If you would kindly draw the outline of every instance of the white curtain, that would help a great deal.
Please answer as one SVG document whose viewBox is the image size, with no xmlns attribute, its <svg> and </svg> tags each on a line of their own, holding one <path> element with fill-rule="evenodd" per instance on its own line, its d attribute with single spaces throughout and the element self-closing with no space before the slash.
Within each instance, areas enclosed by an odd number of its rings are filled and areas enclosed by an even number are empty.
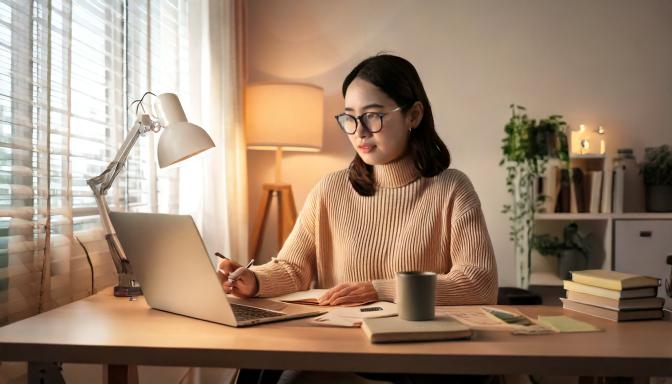
<svg viewBox="0 0 672 384">
<path fill-rule="evenodd" d="M 247 259 L 248 237 L 246 150 L 242 119 L 242 93 L 244 81 L 243 45 L 243 3 L 239 0 L 204 0 L 190 3 L 190 34 L 191 72 L 190 76 L 191 110 L 195 113 L 195 117 L 214 140 L 216 148 L 198 162 L 194 162 L 181 168 L 181 212 L 192 214 L 200 229 L 208 251 L 212 254 L 217 251 L 238 260 Z M 194 185 L 201 185 L 202 189 L 194 196 Z"/>
</svg>

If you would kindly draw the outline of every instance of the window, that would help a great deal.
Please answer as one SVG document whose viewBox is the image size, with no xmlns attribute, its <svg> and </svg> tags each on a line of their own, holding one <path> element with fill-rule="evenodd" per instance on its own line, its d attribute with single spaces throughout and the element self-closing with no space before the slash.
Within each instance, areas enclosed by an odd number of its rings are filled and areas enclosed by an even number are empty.
<svg viewBox="0 0 672 384">
<path fill-rule="evenodd" d="M 91 293 L 91 272 L 85 250 L 93 263 L 96 290 L 115 284 L 116 274 L 99 221 L 95 200 L 85 180 L 102 172 L 113 157 L 135 119 L 135 109 L 127 110 L 127 105 L 146 91 L 178 93 L 183 100 L 188 97 L 182 88 L 187 72 L 187 17 L 185 0 L 33 0 L 0 0 L 0 325 L 32 315 L 42 310 L 81 298 Z M 107 196 L 110 209 L 177 213 L 179 170 L 158 171 L 155 162 L 156 137 L 146 134 L 135 146 L 124 173 L 119 176 Z"/>
</svg>

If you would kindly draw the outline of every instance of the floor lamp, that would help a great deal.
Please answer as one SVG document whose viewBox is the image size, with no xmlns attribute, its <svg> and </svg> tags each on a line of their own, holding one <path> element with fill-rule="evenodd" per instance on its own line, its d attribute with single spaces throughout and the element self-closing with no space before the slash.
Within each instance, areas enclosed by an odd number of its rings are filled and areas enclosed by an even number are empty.
<svg viewBox="0 0 672 384">
<path fill-rule="evenodd" d="M 248 149 L 255 150 L 268 150 L 275 151 L 275 182 L 263 184 L 261 198 L 251 237 L 250 258 L 257 258 L 261 247 L 265 227 L 271 202 L 274 196 L 278 198 L 278 244 L 280 248 L 294 226 L 297 216 L 291 185 L 283 182 L 281 166 L 283 151 L 319 152 L 322 146 L 323 116 L 323 89 L 312 85 L 289 83 L 258 83 L 247 86 L 245 94 L 245 114 L 246 134 Z"/>
</svg>

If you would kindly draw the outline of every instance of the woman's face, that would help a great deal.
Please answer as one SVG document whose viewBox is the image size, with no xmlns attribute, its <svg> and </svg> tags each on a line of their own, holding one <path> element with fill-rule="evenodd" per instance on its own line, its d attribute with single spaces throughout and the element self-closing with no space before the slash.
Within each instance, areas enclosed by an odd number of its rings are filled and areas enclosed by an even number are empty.
<svg viewBox="0 0 672 384">
<path fill-rule="evenodd" d="M 415 128 L 422 119 L 422 103 L 416 102 L 408 113 L 403 113 L 397 104 L 386 94 L 376 86 L 363 79 L 355 78 L 347 88 L 345 96 L 345 113 L 354 116 L 360 116 L 368 112 L 379 112 L 386 113 L 382 118 L 382 129 L 374 134 L 364 127 L 361 121 L 357 120 L 357 127 L 354 133 L 347 136 L 354 148 L 365 163 L 371 165 L 385 164 L 398 159 L 404 155 L 407 148 L 409 136 L 409 130 Z M 369 119 L 361 118 L 374 130 L 379 128 L 380 120 L 376 115 L 368 114 Z"/>
</svg>

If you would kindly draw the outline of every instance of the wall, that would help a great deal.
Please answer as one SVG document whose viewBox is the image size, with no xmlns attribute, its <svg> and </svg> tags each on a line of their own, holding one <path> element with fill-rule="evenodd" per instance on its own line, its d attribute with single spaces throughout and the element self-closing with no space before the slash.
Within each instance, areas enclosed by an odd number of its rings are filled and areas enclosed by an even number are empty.
<svg viewBox="0 0 672 384">
<path fill-rule="evenodd" d="M 631 1 L 627 0 L 459 1 L 341 0 L 248 0 L 247 5 L 247 49 L 248 81 L 297 81 L 319 85 L 325 89 L 324 148 L 320 154 L 286 154 L 283 163 L 284 179 L 293 185 L 297 206 L 301 207 L 310 188 L 326 173 L 346 167 L 354 154 L 347 140 L 339 131 L 332 116 L 342 111 L 341 82 L 351 68 L 363 59 L 380 51 L 389 51 L 409 59 L 418 69 L 432 103 L 438 131 L 453 155 L 453 167 L 463 170 L 471 179 L 480 197 L 496 253 L 501 286 L 515 284 L 513 247 L 508 238 L 509 224 L 500 209 L 507 201 L 504 170 L 498 167 L 503 127 L 510 114 L 508 107 L 511 103 L 523 104 L 534 118 L 562 113 L 571 126 L 600 124 L 606 128 L 610 152 L 621 146 L 632 146 L 640 159 L 644 147 L 672 140 L 672 2 L 664 0 Z M 251 224 L 255 216 L 262 183 L 273 180 L 273 153 L 248 151 Z M 263 251 L 266 259 L 273 253 L 275 235 L 272 226 L 267 229 Z"/>
</svg>

